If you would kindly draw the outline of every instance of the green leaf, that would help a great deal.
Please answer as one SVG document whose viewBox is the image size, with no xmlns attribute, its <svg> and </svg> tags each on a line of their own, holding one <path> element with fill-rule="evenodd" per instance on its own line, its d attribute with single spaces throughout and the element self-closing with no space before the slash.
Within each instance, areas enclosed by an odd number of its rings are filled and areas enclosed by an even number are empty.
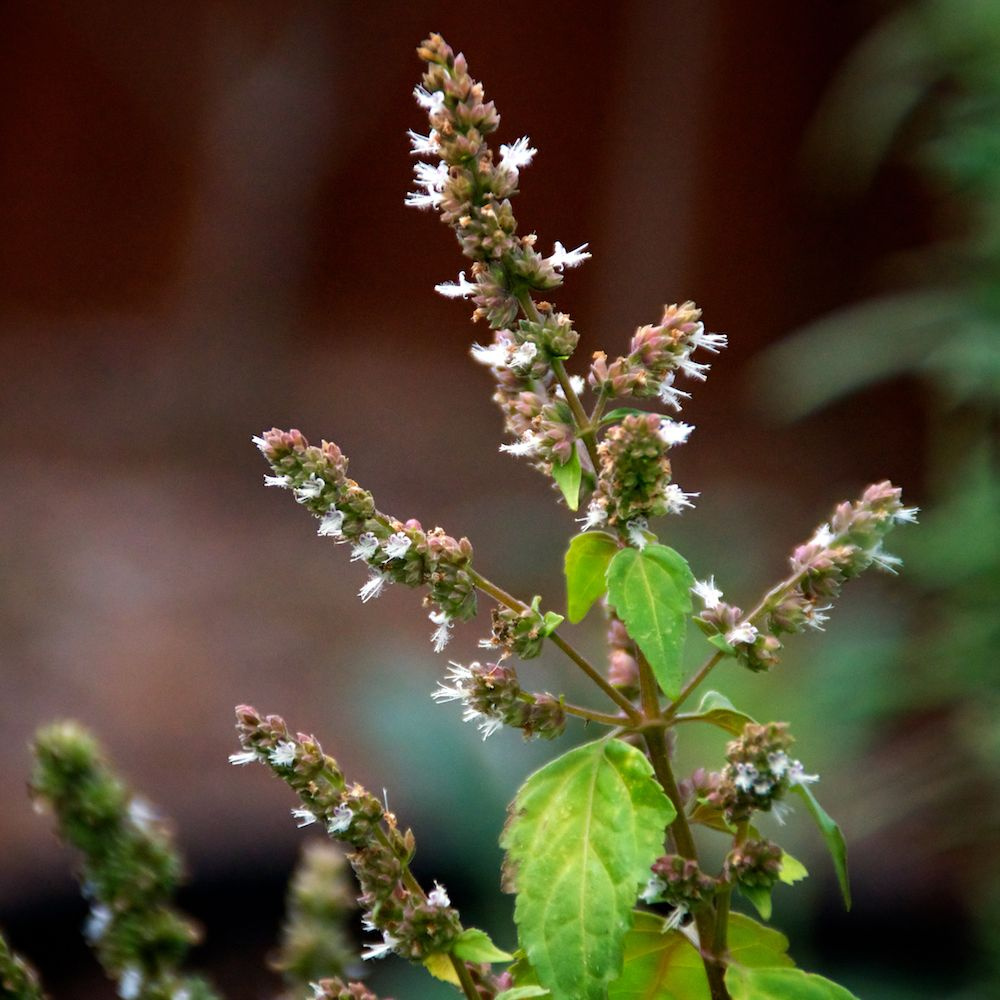
<svg viewBox="0 0 1000 1000">
<path fill-rule="evenodd" d="M 604 1000 L 608 983 L 620 976 L 624 940 L 640 885 L 647 881 L 650 865 L 662 851 L 664 829 L 675 818 L 675 810 L 654 778 L 651 766 L 642 752 L 617 739 L 577 747 L 530 775 L 515 798 L 500 844 L 506 849 L 505 885 L 517 892 L 515 914 L 521 946 L 542 985 L 550 989 L 555 1000 Z"/>
<path fill-rule="evenodd" d="M 582 477 L 582 470 L 579 455 L 574 444 L 570 459 L 564 464 L 552 463 L 552 476 L 559 487 L 570 510 L 577 511 L 579 504 L 579 496 Z"/>
<path fill-rule="evenodd" d="M 496 947 L 486 932 L 476 928 L 466 928 L 455 940 L 452 947 L 452 954 L 465 961 L 480 963 L 511 962 L 514 956 Z"/>
<path fill-rule="evenodd" d="M 663 933 L 664 919 L 648 912 L 635 911 L 633 927 L 626 936 L 622 977 L 610 984 L 607 1000 L 709 1000 L 710 992 L 703 962 L 698 952 L 683 934 L 675 931 Z"/>
<path fill-rule="evenodd" d="M 644 410 L 632 407 L 622 407 L 611 410 L 601 418 L 600 425 L 605 426 L 623 419 L 625 417 L 635 415 L 646 415 L 649 411 Z"/>
<path fill-rule="evenodd" d="M 772 914 L 772 908 L 771 887 L 739 885 L 739 891 L 754 907 L 764 920 L 769 920 Z"/>
<path fill-rule="evenodd" d="M 852 993 L 822 976 L 807 973 L 797 968 L 749 968 L 732 964 L 725 974 L 725 983 L 733 1000 L 859 1000 Z"/>
<path fill-rule="evenodd" d="M 724 634 L 718 633 L 706 637 L 709 644 L 728 656 L 735 656 L 737 652 L 734 646 L 727 641 Z"/>
<path fill-rule="evenodd" d="M 525 1000 L 525 998 L 545 997 L 551 995 L 548 990 L 540 986 L 522 986 L 503 991 L 501 994 L 498 994 L 495 1000 Z"/>
<path fill-rule="evenodd" d="M 737 736 L 741 735 L 746 724 L 754 721 L 752 717 L 739 710 L 722 694 L 711 689 L 704 694 L 697 708 L 693 713 L 680 715 L 677 721 L 703 721 L 719 727 Z"/>
<path fill-rule="evenodd" d="M 747 967 L 790 967 L 794 964 L 787 954 L 788 940 L 782 933 L 772 928 L 764 926 L 744 915 L 737 913 L 731 913 L 727 930 L 727 941 L 731 962 Z"/>
<path fill-rule="evenodd" d="M 431 975 L 440 980 L 460 987 L 461 984 L 449 954 L 442 952 L 434 952 L 425 957 L 422 963 L 424 967 Z"/>
<path fill-rule="evenodd" d="M 595 601 L 603 596 L 607 588 L 606 575 L 609 562 L 618 550 L 618 543 L 612 535 L 602 532 L 587 532 L 574 537 L 570 543 L 564 559 L 564 568 L 567 586 L 567 614 L 570 622 L 575 624 L 582 621 Z"/>
<path fill-rule="evenodd" d="M 779 879 L 784 884 L 791 885 L 807 877 L 809 873 L 802 863 L 787 852 L 783 851 L 779 873 Z"/>
<path fill-rule="evenodd" d="M 549 611 L 544 614 L 541 634 L 547 637 L 552 634 L 565 619 L 563 615 Z"/>
<path fill-rule="evenodd" d="M 692 609 L 690 589 L 695 581 L 686 560 L 671 548 L 658 544 L 648 544 L 641 551 L 634 548 L 620 549 L 612 559 L 607 572 L 609 599 L 648 661 L 659 684 L 668 697 L 677 698 L 683 679 L 681 660 L 686 633 L 687 617 Z"/>
<path fill-rule="evenodd" d="M 821 832 L 832 858 L 846 909 L 851 910 L 851 895 L 847 863 L 847 848 L 845 839 L 839 826 L 822 808 L 807 785 L 798 782 L 790 789 L 801 797 Z"/>
</svg>

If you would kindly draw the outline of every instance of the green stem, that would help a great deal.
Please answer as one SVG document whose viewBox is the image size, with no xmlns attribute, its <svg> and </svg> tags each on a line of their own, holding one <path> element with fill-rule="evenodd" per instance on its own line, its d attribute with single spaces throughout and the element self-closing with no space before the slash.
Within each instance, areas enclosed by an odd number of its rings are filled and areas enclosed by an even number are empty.
<svg viewBox="0 0 1000 1000">
<path fill-rule="evenodd" d="M 604 725 L 616 727 L 620 727 L 623 721 L 621 715 L 613 715 L 563 702 L 562 707 L 567 714 L 583 719 L 590 722 L 595 722 Z"/>
<path fill-rule="evenodd" d="M 553 632 L 547 638 L 560 649 L 613 701 L 623 710 L 628 718 L 634 722 L 640 721 L 640 714 L 628 699 L 609 683 L 593 665 L 557 633 Z M 491 582 L 472 568 L 466 570 L 477 587 L 500 603 L 516 611 L 527 611 L 530 607 Z"/>
</svg>

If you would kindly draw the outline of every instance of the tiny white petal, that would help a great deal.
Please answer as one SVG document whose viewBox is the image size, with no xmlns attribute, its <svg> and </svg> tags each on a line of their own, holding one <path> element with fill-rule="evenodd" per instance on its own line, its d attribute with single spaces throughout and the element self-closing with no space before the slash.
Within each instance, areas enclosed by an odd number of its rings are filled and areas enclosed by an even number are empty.
<svg viewBox="0 0 1000 1000">
<path fill-rule="evenodd" d="M 694 504 L 691 502 L 691 498 L 700 496 L 700 492 L 685 492 L 676 484 L 671 483 L 666 486 L 663 492 L 663 495 L 668 513 L 678 514 L 682 512 L 684 508 L 693 508 Z"/>
<path fill-rule="evenodd" d="M 268 757 L 271 764 L 277 766 L 289 767 L 295 763 L 298 749 L 297 744 L 291 741 L 279 741 L 273 749 L 269 752 Z"/>
<path fill-rule="evenodd" d="M 825 548 L 829 547 L 832 544 L 836 537 L 832 531 L 828 523 L 824 523 L 817 528 L 810 540 L 809 544 Z"/>
<path fill-rule="evenodd" d="M 95 904 L 91 910 L 84 925 L 83 934 L 88 943 L 93 944 L 101 940 L 112 920 L 112 910 L 105 904 Z"/>
<path fill-rule="evenodd" d="M 293 491 L 297 502 L 304 503 L 309 500 L 318 498 L 321 494 L 325 486 L 325 481 L 311 473 L 310 477 L 297 487 Z"/>
<path fill-rule="evenodd" d="M 229 755 L 228 759 L 230 764 L 238 766 L 242 766 L 254 762 L 258 760 L 258 756 L 255 751 L 249 750 Z"/>
<path fill-rule="evenodd" d="M 412 540 L 403 532 L 399 531 L 390 535 L 383 544 L 383 549 L 387 559 L 403 558 L 412 545 Z"/>
<path fill-rule="evenodd" d="M 435 285 L 435 291 L 444 296 L 450 298 L 466 298 L 470 295 L 475 294 L 477 290 L 477 283 L 466 281 L 466 271 L 460 271 L 457 282 L 446 282 Z"/>
<path fill-rule="evenodd" d="M 317 530 L 318 535 L 326 537 L 343 538 L 342 527 L 343 529 L 344 516 L 343 512 L 334 508 L 329 511 L 321 518 L 319 526 Z"/>
<path fill-rule="evenodd" d="M 706 610 L 711 610 L 717 608 L 723 596 L 723 592 L 715 586 L 714 576 L 710 576 L 707 581 L 697 581 L 691 589 L 692 593 L 703 601 Z"/>
<path fill-rule="evenodd" d="M 583 517 L 577 519 L 577 522 L 583 524 L 581 531 L 586 531 L 594 527 L 598 527 L 606 524 L 608 517 L 605 507 L 596 498 L 589 503 L 586 513 Z"/>
<path fill-rule="evenodd" d="M 265 475 L 263 478 L 265 486 L 270 487 L 288 488 L 291 484 L 292 480 L 288 475 L 281 475 L 277 476 Z"/>
<path fill-rule="evenodd" d="M 546 259 L 549 265 L 558 271 L 566 267 L 574 268 L 592 256 L 587 250 L 588 242 L 568 252 L 561 242 L 555 241 L 553 254 Z"/>
<path fill-rule="evenodd" d="M 425 208 L 434 208 L 441 204 L 443 200 L 443 194 L 438 191 L 427 191 L 423 192 L 411 192 L 407 194 L 404 200 L 404 205 L 408 207 Z"/>
<path fill-rule="evenodd" d="M 892 515 L 892 520 L 896 523 L 917 523 L 917 516 L 920 511 L 920 507 L 913 507 L 911 508 L 901 508 Z"/>
<path fill-rule="evenodd" d="M 427 896 L 427 901 L 431 906 L 440 907 L 450 907 L 450 899 L 445 888 L 435 881 L 435 887 Z"/>
<path fill-rule="evenodd" d="M 819 774 L 813 775 L 806 774 L 800 761 L 794 760 L 788 770 L 788 779 L 790 785 L 805 785 L 819 781 Z"/>
<path fill-rule="evenodd" d="M 687 341 L 691 346 L 692 350 L 700 348 L 716 354 L 728 346 L 728 337 L 723 334 L 705 332 L 703 324 L 699 323 L 697 328 Z"/>
<path fill-rule="evenodd" d="M 506 366 L 509 353 L 509 347 L 507 343 L 499 342 L 486 346 L 477 344 L 473 345 L 470 352 L 474 360 L 482 364 L 497 368 Z"/>
<path fill-rule="evenodd" d="M 297 821 L 297 827 L 302 828 L 317 822 L 317 817 L 311 810 L 304 808 L 291 809 L 291 814 Z"/>
<path fill-rule="evenodd" d="M 902 564 L 902 559 L 899 557 L 886 552 L 882 548 L 882 543 L 880 542 L 868 553 L 872 560 L 874 565 L 881 569 L 894 574 L 897 572 L 897 568 Z"/>
<path fill-rule="evenodd" d="M 757 637 L 758 633 L 757 628 L 748 622 L 743 622 L 738 625 L 726 633 L 725 637 L 727 642 L 731 645 L 742 644 L 752 644 Z"/>
<path fill-rule="evenodd" d="M 521 167 L 529 165 L 537 150 L 529 146 L 529 138 L 525 136 L 520 138 L 510 145 L 504 144 L 500 146 L 501 161 L 500 159 L 500 167 L 516 171 Z"/>
<path fill-rule="evenodd" d="M 684 398 L 691 398 L 691 394 L 678 389 L 673 385 L 674 377 L 674 373 L 670 372 L 659 385 L 658 394 L 660 401 L 679 412 L 681 409 L 680 399 Z"/>
<path fill-rule="evenodd" d="M 684 374 L 691 378 L 701 381 L 705 381 L 711 366 L 712 365 L 694 362 L 689 359 L 686 359 L 680 362 L 679 368 Z"/>
<path fill-rule="evenodd" d="M 388 932 L 383 932 L 383 942 L 368 946 L 361 954 L 362 960 L 379 959 L 392 952 L 399 942 L 395 937 Z"/>
<path fill-rule="evenodd" d="M 327 825 L 327 832 L 333 835 L 346 832 L 349 828 L 354 815 L 350 807 L 343 803 L 334 808 L 333 815 Z"/>
<path fill-rule="evenodd" d="M 253 436 L 251 439 L 254 444 L 261 452 L 266 454 L 269 449 L 269 444 L 263 437 L 257 436 Z"/>
<path fill-rule="evenodd" d="M 362 587 L 359 591 L 358 595 L 365 604 L 373 598 L 377 598 L 381 594 L 388 579 L 387 573 L 375 572 Z"/>
<path fill-rule="evenodd" d="M 536 434 L 531 431 L 527 431 L 519 441 L 507 444 L 500 445 L 499 450 L 515 456 L 524 456 L 533 454 L 538 450 L 539 442 Z"/>
<path fill-rule="evenodd" d="M 378 538 L 371 532 L 364 532 L 359 537 L 352 549 L 350 561 L 357 561 L 361 560 L 368 561 L 372 559 L 377 551 L 379 546 Z"/>
<path fill-rule="evenodd" d="M 693 425 L 684 423 L 668 418 L 663 418 L 660 423 L 658 433 L 661 439 L 669 446 L 685 443 L 694 429 Z"/>
<path fill-rule="evenodd" d="M 633 546 L 641 551 L 645 548 L 648 542 L 645 533 L 648 529 L 648 523 L 646 519 L 642 517 L 637 517 L 626 523 L 626 529 L 629 541 Z"/>
<path fill-rule="evenodd" d="M 123 970 L 120 977 L 118 987 L 118 993 L 122 1000 L 136 1000 L 140 995 L 144 981 L 144 977 L 142 971 L 136 967 L 130 966 Z"/>
<path fill-rule="evenodd" d="M 537 346 L 532 342 L 528 341 L 521 345 L 513 351 L 508 362 L 508 366 L 512 369 L 525 368 L 532 364 L 538 352 Z"/>
<path fill-rule="evenodd" d="M 440 149 L 438 132 L 431 130 L 429 134 L 425 136 L 413 130 L 408 130 L 407 134 L 411 143 L 411 154 L 419 156 L 424 155 L 437 155 Z"/>
<path fill-rule="evenodd" d="M 437 112 L 443 107 L 445 98 L 443 91 L 429 91 L 420 84 L 414 88 L 413 94 L 418 104 L 424 109 L 432 114 Z"/>
</svg>

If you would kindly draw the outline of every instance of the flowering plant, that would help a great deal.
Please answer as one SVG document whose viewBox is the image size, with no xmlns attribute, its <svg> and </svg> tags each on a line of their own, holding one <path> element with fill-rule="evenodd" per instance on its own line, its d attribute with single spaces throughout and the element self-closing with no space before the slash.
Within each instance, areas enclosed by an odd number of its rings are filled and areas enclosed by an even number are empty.
<svg viewBox="0 0 1000 1000">
<path fill-rule="evenodd" d="M 527 461 L 552 481 L 565 508 L 583 514 L 565 555 L 566 614 L 520 599 L 477 571 L 471 542 L 380 511 L 371 493 L 348 476 L 348 460 L 331 441 L 312 446 L 298 430 L 271 429 L 254 440 L 271 468 L 266 485 L 285 489 L 318 520 L 318 535 L 350 547 L 350 558 L 368 568 L 358 596 L 367 603 L 393 583 L 424 590 L 435 652 L 448 645 L 454 623 L 475 617 L 480 594 L 494 603 L 480 661 L 452 661 L 432 698 L 457 703 L 486 739 L 504 725 L 522 730 L 525 738 L 559 738 L 570 716 L 604 729 L 603 735 L 563 753 L 529 776 L 515 796 L 501 841 L 506 853 L 503 887 L 516 895 L 517 952 L 503 952 L 479 929 L 464 927 L 443 886 L 422 887 L 409 869 L 415 840 L 378 797 L 348 779 L 315 739 L 245 705 L 236 710 L 241 749 L 233 764 L 263 763 L 299 796 L 293 815 L 301 826 L 317 824 L 343 846 L 359 883 L 364 928 L 378 936 L 361 957 L 403 956 L 474 998 L 580 1000 L 669 997 L 681 1000 L 851 997 L 844 988 L 794 967 L 782 934 L 730 909 L 735 891 L 768 920 L 773 888 L 805 877 L 805 867 L 756 828 L 758 813 L 783 814 L 788 796 L 798 796 L 828 845 L 846 905 L 850 904 L 845 841 L 811 790 L 817 779 L 794 757 L 788 724 L 755 721 L 714 689 L 696 694 L 720 662 L 731 661 L 758 673 L 776 665 L 785 635 L 822 629 L 844 582 L 872 566 L 893 572 L 899 561 L 882 548 L 889 529 L 916 516 L 888 481 L 869 486 L 854 502 L 844 502 L 790 557 L 790 572 L 747 612 L 725 601 L 713 577 L 696 579 L 683 556 L 657 539 L 650 522 L 691 508 L 696 496 L 674 483 L 671 454 L 694 430 L 676 417 L 689 394 L 677 380 L 703 381 L 727 337 L 707 331 L 693 302 L 667 306 L 659 322 L 639 327 L 621 357 L 596 352 L 584 378 L 566 370 L 579 340 L 571 318 L 540 297 L 560 287 L 566 271 L 590 258 L 587 245 L 541 253 L 536 235 L 519 235 L 510 200 L 535 152 L 526 139 L 491 148 L 500 117 L 460 55 L 434 34 L 418 50 L 427 67 L 415 96 L 430 118 L 428 133 L 410 132 L 413 153 L 422 158 L 407 205 L 438 210 L 472 266 L 436 289 L 444 296 L 469 299 L 493 332 L 491 343 L 472 347 L 473 359 L 490 369 L 509 440 L 500 449 Z M 88 933 L 125 997 L 212 997 L 209 987 L 176 971 L 191 931 L 162 899 L 175 877 L 161 832 L 113 778 L 84 734 L 63 725 L 40 735 L 35 789 L 56 808 L 63 831 L 84 849 L 92 912 Z M 360 982 L 348 982 L 335 955 L 317 963 L 315 949 L 302 945 L 313 892 L 338 864 L 315 857 L 301 879 L 283 964 L 294 996 L 373 998 Z M 581 704 L 523 685 L 516 664 L 536 657 L 551 644 L 592 682 L 600 704 Z M 724 759 L 681 780 L 675 775 L 673 745 L 679 728 L 690 723 L 720 728 L 730 736 Z M 607 619 L 607 648 L 599 663 L 570 644 L 562 625 L 582 621 L 600 603 Z M 692 620 L 704 637 L 704 663 L 685 677 L 683 654 Z M 713 837 L 726 843 L 724 861 L 713 868 L 702 860 L 700 840 Z M 159 871 L 154 892 L 140 891 L 136 871 Z M 101 826 L 93 823 L 92 789 L 103 788 Z M 631 405 L 609 408 L 616 400 L 662 407 L 667 413 Z"/>
</svg>

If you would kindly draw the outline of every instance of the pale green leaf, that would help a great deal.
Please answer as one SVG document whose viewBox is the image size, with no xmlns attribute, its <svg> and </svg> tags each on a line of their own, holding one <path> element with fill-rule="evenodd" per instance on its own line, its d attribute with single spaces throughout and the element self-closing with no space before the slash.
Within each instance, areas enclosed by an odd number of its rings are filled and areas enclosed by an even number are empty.
<svg viewBox="0 0 1000 1000">
<path fill-rule="evenodd" d="M 719 727 L 737 736 L 741 735 L 746 724 L 754 721 L 750 716 L 739 710 L 722 694 L 711 689 L 704 694 L 696 710 L 691 713 L 679 715 L 676 721 L 703 721 Z"/>
<path fill-rule="evenodd" d="M 663 933 L 664 919 L 651 913 L 636 911 L 632 928 L 626 936 L 622 977 L 610 984 L 607 1000 L 709 1000 L 710 992 L 703 962 L 699 953 L 684 935 L 675 931 Z"/>
<path fill-rule="evenodd" d="M 790 885 L 807 877 L 808 872 L 804 865 L 797 859 L 787 852 L 783 851 L 779 873 L 779 878 L 782 883 Z"/>
<path fill-rule="evenodd" d="M 707 637 L 707 641 L 718 650 L 728 656 L 735 656 L 737 652 L 734 646 L 726 639 L 724 634 L 717 633 Z"/>
<path fill-rule="evenodd" d="M 819 828 L 832 858 L 846 909 L 851 909 L 851 894 L 848 874 L 846 841 L 838 825 L 822 808 L 807 785 L 799 783 L 791 787 L 793 791 L 798 794 L 804 801 L 808 810 Z"/>
<path fill-rule="evenodd" d="M 807 973 L 797 968 L 750 968 L 732 964 L 726 971 L 725 982 L 733 1000 L 859 1000 L 854 995 L 844 988 L 821 976 Z"/>
<path fill-rule="evenodd" d="M 512 955 L 496 947 L 486 932 L 476 928 L 466 928 L 455 940 L 452 947 L 452 954 L 465 961 L 481 963 L 509 962 L 513 960 Z"/>
<path fill-rule="evenodd" d="M 574 445 L 569 461 L 563 464 L 553 463 L 552 468 L 552 475 L 563 495 L 570 510 L 577 511 L 579 504 L 579 496 L 582 477 L 582 470 L 578 451 Z"/>
<path fill-rule="evenodd" d="M 581 622 L 595 601 L 602 597 L 607 588 L 606 576 L 608 564 L 619 548 L 615 537 L 603 532 L 587 532 L 574 537 L 570 543 L 564 559 L 564 566 L 567 588 L 567 614 L 571 624 Z"/>
<path fill-rule="evenodd" d="M 545 997 L 551 995 L 549 991 L 540 986 L 527 986 L 515 987 L 498 994 L 495 1000 L 527 1000 L 527 998 Z"/>
<path fill-rule="evenodd" d="M 563 615 L 549 611 L 544 614 L 541 634 L 545 636 L 551 635 L 565 619 Z"/>
<path fill-rule="evenodd" d="M 742 914 L 731 912 L 727 929 L 727 943 L 731 962 L 748 967 L 791 967 L 794 963 L 787 954 L 788 940 L 782 933 L 772 928 L 764 926 Z"/>
<path fill-rule="evenodd" d="M 671 548 L 658 544 L 648 544 L 641 551 L 634 548 L 621 549 L 612 559 L 607 572 L 609 600 L 625 623 L 629 633 L 646 657 L 659 684 L 668 697 L 677 698 L 683 678 L 681 661 L 686 632 L 687 618 L 692 608 L 690 590 L 695 580 L 685 559 Z"/>
<path fill-rule="evenodd" d="M 640 885 L 648 880 L 650 865 L 662 851 L 664 828 L 674 819 L 675 811 L 653 776 L 651 765 L 640 751 L 617 739 L 583 745 L 554 760 L 529 777 L 516 796 L 500 844 L 506 849 L 505 884 L 517 893 L 515 912 L 520 944 L 540 983 L 551 991 L 555 1000 L 604 1000 L 608 985 L 621 972 L 624 940 Z"/>
<path fill-rule="evenodd" d="M 456 986 L 460 986 L 460 981 L 448 953 L 440 952 L 434 952 L 427 956 L 422 963 L 425 968 L 431 975 L 438 979 Z"/>
<path fill-rule="evenodd" d="M 754 907 L 764 920 L 770 920 L 772 913 L 771 887 L 740 885 L 738 890 Z"/>
</svg>

